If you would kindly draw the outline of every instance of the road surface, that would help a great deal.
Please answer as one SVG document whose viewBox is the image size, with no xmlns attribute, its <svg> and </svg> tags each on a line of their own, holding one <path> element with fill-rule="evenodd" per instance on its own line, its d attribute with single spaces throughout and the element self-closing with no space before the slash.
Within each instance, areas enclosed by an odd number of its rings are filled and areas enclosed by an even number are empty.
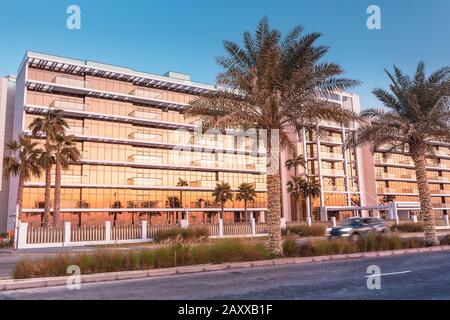
<svg viewBox="0 0 450 320">
<path fill-rule="evenodd" d="M 0 299 L 151 299 L 309 299 L 450 299 L 450 252 L 438 252 L 338 261 L 317 262 L 305 264 L 230 270 L 224 271 L 131 280 L 86 284 L 82 284 L 81 290 L 70 290 L 65 287 L 60 287 L 0 292 Z M 380 266 L 381 275 L 381 289 L 368 290 L 367 285 L 368 276 L 367 269 L 371 265 Z"/>
</svg>

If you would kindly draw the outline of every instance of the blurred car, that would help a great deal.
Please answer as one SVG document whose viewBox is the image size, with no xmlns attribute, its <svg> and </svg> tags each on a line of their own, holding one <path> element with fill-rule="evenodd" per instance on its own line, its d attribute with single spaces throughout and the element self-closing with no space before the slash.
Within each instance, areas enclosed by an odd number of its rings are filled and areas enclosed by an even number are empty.
<svg viewBox="0 0 450 320">
<path fill-rule="evenodd" d="M 379 218 L 365 218 L 355 217 L 346 219 L 342 225 L 334 227 L 329 230 L 329 238 L 348 237 L 353 240 L 357 240 L 362 236 L 371 233 L 386 233 L 390 230 L 387 225 L 383 219 Z"/>
</svg>

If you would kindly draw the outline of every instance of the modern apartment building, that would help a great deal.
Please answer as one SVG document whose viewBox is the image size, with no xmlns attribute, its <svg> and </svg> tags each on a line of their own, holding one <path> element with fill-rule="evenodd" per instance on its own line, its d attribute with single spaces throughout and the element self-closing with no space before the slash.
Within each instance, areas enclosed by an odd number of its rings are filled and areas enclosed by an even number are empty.
<svg viewBox="0 0 450 320">
<path fill-rule="evenodd" d="M 190 208 L 190 220 L 200 222 L 214 219 L 212 191 L 218 181 L 229 182 L 234 193 L 242 182 L 253 183 L 258 194 L 255 200 L 248 205 L 257 216 L 266 209 L 265 163 L 264 151 L 252 151 L 243 143 L 238 143 L 234 135 L 202 135 L 195 119 L 185 119 L 183 112 L 190 102 L 200 94 L 216 91 L 216 87 L 191 81 L 188 75 L 170 72 L 163 76 L 139 72 L 130 69 L 92 62 L 69 59 L 28 51 L 18 71 L 14 134 L 27 131 L 32 120 L 53 109 L 62 109 L 82 155 L 82 161 L 63 172 L 62 181 L 61 206 L 64 220 L 74 223 L 101 224 L 106 220 L 114 220 L 118 223 L 132 223 L 140 219 L 151 219 L 152 223 L 171 223 L 180 219 L 184 212 L 178 208 Z M 24 213 L 21 219 L 39 226 L 44 206 L 44 178 L 28 180 L 24 193 Z M 243 204 L 237 201 L 227 203 L 226 221 L 242 219 Z M 15 188 L 10 189 L 10 199 L 16 199 Z M 9 213 L 14 212 L 15 203 L 9 203 Z"/>
<path fill-rule="evenodd" d="M 4 144 L 12 140 L 13 135 L 14 115 L 15 90 L 16 80 L 14 76 L 7 76 L 9 77 L 0 78 L 0 160 L 2 160 L 5 156 L 9 156 L 9 152 Z M 3 171 L 3 161 L 0 161 L 0 230 L 1 234 L 7 230 L 7 224 L 8 216 L 7 212 L 9 200 L 9 182 L 2 173 Z"/>
<path fill-rule="evenodd" d="M 196 119 L 186 118 L 183 113 L 190 103 L 200 95 L 218 90 L 216 86 L 193 82 L 187 74 L 169 72 L 162 76 L 90 61 L 83 61 L 28 51 L 19 68 L 17 76 L 0 79 L 0 156 L 5 156 L 4 145 L 22 132 L 29 132 L 28 125 L 36 118 L 53 109 L 61 109 L 82 154 L 82 161 L 62 173 L 61 209 L 64 221 L 86 225 L 102 224 L 106 220 L 122 224 L 132 224 L 143 218 L 154 224 L 175 223 L 188 214 L 191 224 L 217 220 L 217 206 L 213 202 L 212 192 L 217 182 L 229 182 L 234 194 L 242 182 L 252 183 L 257 191 L 256 200 L 249 203 L 249 209 L 259 221 L 263 221 L 267 206 L 266 183 L 266 156 L 262 141 L 255 144 L 252 137 L 240 138 L 235 132 L 202 134 L 201 125 Z M 308 208 L 312 207 L 314 221 L 335 216 L 340 219 L 353 215 L 358 207 L 364 215 L 393 201 L 418 203 L 413 164 L 409 157 L 401 152 L 387 158 L 382 149 L 372 155 L 368 148 L 346 148 L 346 143 L 357 127 L 355 123 L 345 127 L 339 123 L 320 123 L 316 128 L 304 130 L 300 135 L 292 134 L 291 138 L 296 144 L 293 154 L 281 153 L 283 216 L 287 221 L 306 219 Z M 450 145 L 436 145 L 437 159 L 429 162 L 429 173 L 434 205 L 442 214 L 450 208 Z M 44 204 L 44 178 L 28 180 L 24 193 L 24 208 L 21 220 L 40 226 Z M 6 181 L 2 178 L 0 194 L 0 233 L 12 227 L 17 193 L 17 178 Z M 311 202 L 292 199 L 285 185 L 295 175 L 302 175 L 316 180 L 320 184 L 321 194 Z M 323 98 L 355 112 L 360 112 L 359 96 L 346 93 L 335 93 Z M 227 202 L 225 222 L 244 220 L 243 203 L 235 200 Z M 307 165 L 289 170 L 283 167 L 286 160 L 300 154 Z"/>
<path fill-rule="evenodd" d="M 293 141 L 297 141 L 295 155 L 301 155 L 306 164 L 305 166 L 300 166 L 296 169 L 285 170 L 283 176 L 283 186 L 293 175 L 300 175 L 316 181 L 320 186 L 320 196 L 314 199 L 311 204 L 305 199 L 292 200 L 285 187 L 283 190 L 284 194 L 284 212 L 289 213 L 286 219 L 305 219 L 307 208 L 311 206 L 314 220 L 326 219 L 331 216 L 335 216 L 340 219 L 353 215 L 354 211 L 345 208 L 376 205 L 376 194 L 367 191 L 370 187 L 367 182 L 371 180 L 370 171 L 364 169 L 363 162 L 364 156 L 368 151 L 364 148 L 347 148 L 346 144 L 356 128 L 356 122 L 346 127 L 341 123 L 321 123 L 316 128 L 303 130 L 302 135 L 292 135 Z M 323 98 L 344 108 L 357 113 L 360 112 L 359 98 L 356 94 L 336 93 Z M 289 157 L 284 154 L 283 161 Z M 323 211 L 327 207 L 327 212 Z"/>
</svg>

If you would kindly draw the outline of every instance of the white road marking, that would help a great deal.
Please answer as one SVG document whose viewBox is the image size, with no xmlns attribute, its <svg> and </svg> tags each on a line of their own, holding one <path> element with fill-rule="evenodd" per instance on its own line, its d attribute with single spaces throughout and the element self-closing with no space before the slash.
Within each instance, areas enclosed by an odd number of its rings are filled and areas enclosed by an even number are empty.
<svg viewBox="0 0 450 320">
<path fill-rule="evenodd" d="M 365 277 L 369 278 L 370 277 L 383 276 L 390 275 L 403 274 L 412 272 L 410 271 L 399 271 L 401 272 L 396 272 L 388 273 L 380 274 L 366 275 Z"/>
</svg>

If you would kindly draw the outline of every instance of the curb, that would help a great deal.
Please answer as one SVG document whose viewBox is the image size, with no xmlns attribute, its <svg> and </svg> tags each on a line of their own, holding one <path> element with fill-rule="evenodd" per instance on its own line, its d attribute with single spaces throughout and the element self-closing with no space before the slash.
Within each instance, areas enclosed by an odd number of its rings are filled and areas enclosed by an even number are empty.
<svg viewBox="0 0 450 320">
<path fill-rule="evenodd" d="M 81 275 L 81 283 L 90 283 L 112 281 L 156 277 L 168 276 L 180 274 L 186 274 L 250 268 L 310 263 L 315 262 L 332 261 L 347 260 L 361 258 L 370 258 L 401 255 L 412 253 L 422 253 L 431 252 L 450 251 L 450 245 L 435 247 L 406 249 L 348 254 L 308 257 L 282 258 L 278 259 L 243 262 L 238 262 L 176 267 L 157 269 L 131 271 L 113 272 Z M 0 280 L 0 291 L 40 288 L 46 287 L 65 286 L 70 276 L 63 276 L 61 277 L 55 277 L 39 278 L 20 280 Z"/>
</svg>

